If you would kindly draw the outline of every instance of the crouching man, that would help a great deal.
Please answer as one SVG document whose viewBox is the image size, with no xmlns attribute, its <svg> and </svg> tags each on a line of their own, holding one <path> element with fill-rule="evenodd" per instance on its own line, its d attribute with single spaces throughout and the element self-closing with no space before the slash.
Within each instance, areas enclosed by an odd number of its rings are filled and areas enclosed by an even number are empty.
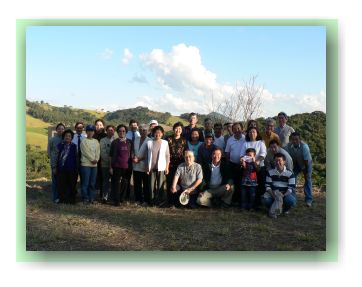
<svg viewBox="0 0 362 287">
<path fill-rule="evenodd" d="M 196 208 L 196 201 L 199 193 L 198 186 L 202 183 L 203 175 L 201 165 L 195 162 L 195 158 L 194 153 L 190 150 L 184 151 L 184 156 L 185 162 L 180 164 L 177 169 L 172 183 L 171 192 L 173 193 L 173 197 L 172 202 L 177 206 L 179 206 L 179 201 L 180 195 L 184 192 L 189 195 L 189 201 L 186 207 L 192 208 Z"/>
<path fill-rule="evenodd" d="M 213 202 L 219 199 L 222 207 L 230 207 L 234 190 L 234 189 L 229 167 L 222 157 L 222 148 L 216 147 L 212 153 L 212 161 L 204 170 L 204 177 L 203 188 L 204 192 L 200 192 L 197 202 L 199 205 L 211 207 Z"/>
<path fill-rule="evenodd" d="M 276 153 L 274 157 L 275 163 L 275 169 L 270 169 L 267 173 L 265 185 L 266 191 L 263 196 L 262 199 L 264 206 L 269 209 L 269 216 L 276 218 L 281 212 L 288 213 L 290 208 L 296 205 L 297 199 L 295 191 L 295 177 L 292 171 L 287 169 L 285 166 L 286 159 L 284 154 L 280 153 Z"/>
</svg>

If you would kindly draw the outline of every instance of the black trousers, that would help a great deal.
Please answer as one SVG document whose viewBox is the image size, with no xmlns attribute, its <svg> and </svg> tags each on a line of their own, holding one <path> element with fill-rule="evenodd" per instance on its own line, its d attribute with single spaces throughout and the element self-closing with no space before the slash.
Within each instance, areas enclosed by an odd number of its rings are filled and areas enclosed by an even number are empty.
<svg viewBox="0 0 362 287">
<path fill-rule="evenodd" d="M 59 196 L 60 202 L 74 204 L 75 202 L 76 188 L 78 173 L 77 169 L 76 171 L 72 171 L 68 172 L 69 171 L 59 172 L 57 175 L 57 185 Z"/>
<path fill-rule="evenodd" d="M 167 195 L 167 200 L 169 204 L 175 204 L 175 196 L 171 191 L 171 189 L 173 181 L 177 168 L 178 167 L 173 167 L 169 169 L 169 172 L 167 176 L 166 175 Z"/>
<path fill-rule="evenodd" d="M 128 181 L 126 176 L 127 174 L 127 169 L 123 168 L 113 168 L 113 174 L 111 180 L 111 184 L 112 190 L 111 188 L 112 198 L 114 202 L 114 203 L 118 204 L 121 202 L 123 202 L 123 198 L 127 188 Z"/>
<path fill-rule="evenodd" d="M 149 181 L 148 176 L 146 172 L 136 171 L 134 169 L 133 174 L 134 189 L 135 195 L 135 201 L 137 202 L 143 203 L 149 192 Z"/>
</svg>

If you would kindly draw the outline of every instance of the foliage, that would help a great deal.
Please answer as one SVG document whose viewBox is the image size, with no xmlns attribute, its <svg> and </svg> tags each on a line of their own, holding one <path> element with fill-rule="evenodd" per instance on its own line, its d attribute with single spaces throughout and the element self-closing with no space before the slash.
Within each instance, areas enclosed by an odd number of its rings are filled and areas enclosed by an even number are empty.
<svg viewBox="0 0 362 287">
<path fill-rule="evenodd" d="M 26 178 L 29 179 L 39 178 L 41 177 L 50 178 L 51 173 L 50 168 L 50 163 L 47 154 L 47 152 L 40 149 L 41 148 L 34 147 L 28 144 L 26 146 Z"/>
</svg>

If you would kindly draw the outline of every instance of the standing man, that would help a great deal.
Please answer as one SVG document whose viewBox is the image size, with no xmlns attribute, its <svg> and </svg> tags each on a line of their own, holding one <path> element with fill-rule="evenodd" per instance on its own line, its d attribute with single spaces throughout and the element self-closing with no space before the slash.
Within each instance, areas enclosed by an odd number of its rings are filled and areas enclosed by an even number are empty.
<svg viewBox="0 0 362 287">
<path fill-rule="evenodd" d="M 135 138 L 140 137 L 140 134 L 138 130 L 138 123 L 135 119 L 131 119 L 129 123 L 129 128 L 126 134 L 126 138 L 131 141 L 132 145 L 134 144 L 135 140 Z M 131 168 L 129 169 L 127 169 L 127 173 L 125 176 L 127 180 L 127 187 L 125 196 L 125 200 L 128 201 L 130 200 L 131 189 L 130 185 L 133 172 L 133 169 Z"/>
<path fill-rule="evenodd" d="M 224 128 L 227 132 L 228 133 L 224 136 L 225 144 L 225 148 L 227 143 L 227 142 L 230 137 L 233 136 L 233 132 L 232 129 L 233 123 L 229 122 L 228 122 L 224 124 Z"/>
<path fill-rule="evenodd" d="M 198 129 L 199 131 L 199 141 L 204 141 L 204 137 L 202 132 L 201 129 L 196 126 L 198 121 L 197 114 L 193 112 L 189 114 L 189 125 L 183 128 L 182 136 L 188 141 L 191 141 L 191 133 L 194 128 Z"/>
<path fill-rule="evenodd" d="M 81 182 L 80 162 L 81 158 L 81 154 L 80 145 L 83 139 L 86 138 L 86 134 L 83 134 L 84 127 L 84 123 L 82 122 L 77 122 L 75 125 L 75 133 L 73 138 L 72 141 L 76 146 L 77 147 L 78 159 L 79 160 L 78 165 L 78 174 Z M 81 193 L 81 188 L 79 188 L 79 192 Z"/>
<path fill-rule="evenodd" d="M 224 152 L 226 144 L 224 137 L 222 134 L 222 130 L 223 128 L 221 123 L 215 123 L 214 126 L 214 145 L 220 147 Z"/>
<path fill-rule="evenodd" d="M 269 148 L 267 150 L 267 154 L 265 158 L 264 163 L 266 170 L 267 171 L 275 168 L 275 163 L 274 156 L 278 153 L 280 153 L 284 155 L 286 160 L 285 163 L 286 168 L 292 171 L 293 171 L 293 161 L 291 157 L 287 151 L 279 146 L 279 142 L 275 140 L 271 140 L 269 144 Z"/>
<path fill-rule="evenodd" d="M 57 146 L 63 141 L 62 136 L 63 133 L 65 129 L 65 127 L 63 123 L 59 123 L 56 127 L 56 132 L 55 136 L 49 139 L 48 142 L 47 153 L 50 160 L 51 170 L 51 177 L 52 181 L 51 185 L 52 195 L 52 199 L 54 203 L 59 203 L 59 194 L 57 190 L 56 168 L 57 162 L 58 153 L 58 149 Z"/>
<path fill-rule="evenodd" d="M 280 146 L 280 140 L 278 134 L 277 134 L 273 131 L 274 129 L 275 123 L 274 119 L 270 118 L 268 118 L 265 123 L 265 129 L 263 134 L 261 135 L 266 147 L 269 147 L 270 142 L 273 140 L 278 142 Z"/>
<path fill-rule="evenodd" d="M 156 120 L 151 120 L 149 124 L 149 135 L 148 133 L 147 137 L 153 139 L 153 136 L 152 131 L 154 127 L 158 126 L 158 121 Z"/>
<path fill-rule="evenodd" d="M 312 159 L 309 147 L 306 143 L 302 142 L 299 132 L 294 132 L 291 136 L 292 142 L 288 144 L 285 148 L 290 155 L 293 160 L 293 167 L 294 165 L 293 171 L 296 178 L 300 172 L 303 172 L 305 183 L 304 181 L 304 185 L 305 203 L 307 207 L 311 207 L 313 199 L 312 190 Z"/>
<path fill-rule="evenodd" d="M 233 201 L 239 205 L 240 202 L 242 174 L 240 162 L 240 154 L 243 147 L 245 143 L 245 137 L 242 133 L 243 125 L 239 122 L 237 122 L 232 125 L 233 135 L 228 139 L 225 151 L 227 160 L 228 160 L 232 175 L 234 184 L 235 184 L 233 197 Z"/>
<path fill-rule="evenodd" d="M 282 112 L 281 111 L 278 115 L 279 125 L 276 129 L 275 127 L 275 131 L 278 135 L 280 140 L 280 143 L 281 147 L 285 147 L 289 142 L 289 138 L 292 133 L 296 131 L 291 127 L 286 124 L 288 120 L 286 113 Z"/>
<path fill-rule="evenodd" d="M 109 184 L 111 176 L 109 172 L 109 168 L 110 164 L 109 160 L 109 156 L 111 144 L 116 137 L 115 136 L 115 127 L 112 125 L 108 125 L 106 128 L 106 132 L 107 136 L 101 139 L 100 144 L 101 171 L 103 181 L 102 190 L 103 192 L 102 203 L 106 203 L 108 201 L 109 193 Z"/>
<path fill-rule="evenodd" d="M 138 122 L 136 120 L 132 119 L 131 119 L 129 123 L 129 128 L 125 137 L 133 142 L 135 142 L 134 141 L 136 137 L 140 137 L 140 134 L 138 130 Z"/>
<path fill-rule="evenodd" d="M 209 118 L 205 118 L 204 121 L 204 126 L 203 133 L 204 139 L 206 134 L 212 134 L 214 137 L 213 123 L 211 119 Z"/>
<path fill-rule="evenodd" d="M 145 207 L 149 205 L 145 200 L 145 199 L 149 193 L 148 191 L 149 189 L 148 176 L 146 172 L 147 170 L 147 162 L 144 158 L 142 161 L 138 161 L 138 157 L 140 157 L 144 154 L 147 149 L 147 142 L 151 140 L 147 135 L 148 131 L 146 124 L 139 125 L 140 137 L 135 138 L 134 146 L 133 169 L 135 200 L 137 205 L 143 204 L 141 205 Z"/>
</svg>

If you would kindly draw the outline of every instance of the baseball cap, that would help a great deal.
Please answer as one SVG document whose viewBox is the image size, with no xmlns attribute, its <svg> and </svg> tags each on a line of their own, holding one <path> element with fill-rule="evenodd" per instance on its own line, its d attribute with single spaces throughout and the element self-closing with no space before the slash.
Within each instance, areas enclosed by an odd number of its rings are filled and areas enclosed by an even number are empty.
<svg viewBox="0 0 362 287">
<path fill-rule="evenodd" d="M 95 131 L 96 129 L 94 125 L 87 125 L 86 127 L 86 131 Z"/>
<path fill-rule="evenodd" d="M 149 125 L 156 124 L 158 127 L 158 121 L 156 120 L 151 120 L 149 124 Z"/>
</svg>

